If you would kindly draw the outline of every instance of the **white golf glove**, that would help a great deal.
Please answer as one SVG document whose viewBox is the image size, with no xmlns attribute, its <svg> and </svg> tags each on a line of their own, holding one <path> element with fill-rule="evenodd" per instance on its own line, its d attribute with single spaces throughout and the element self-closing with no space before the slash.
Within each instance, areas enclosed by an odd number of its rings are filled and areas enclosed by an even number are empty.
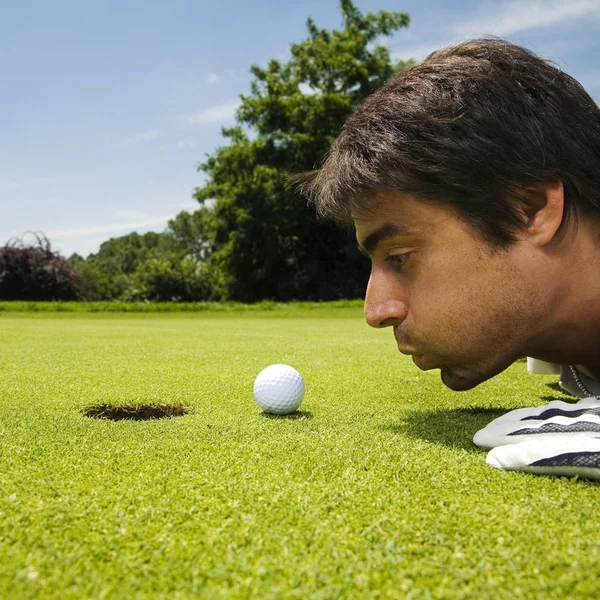
<svg viewBox="0 0 600 600">
<path fill-rule="evenodd" d="M 514 410 L 496 419 L 475 434 L 473 442 L 482 448 L 491 449 L 487 457 L 487 464 L 502 470 L 513 470 L 545 475 L 578 476 L 583 478 L 600 480 L 600 400 L 589 396 L 574 404 L 561 401 L 553 401 L 541 407 Z"/>
</svg>

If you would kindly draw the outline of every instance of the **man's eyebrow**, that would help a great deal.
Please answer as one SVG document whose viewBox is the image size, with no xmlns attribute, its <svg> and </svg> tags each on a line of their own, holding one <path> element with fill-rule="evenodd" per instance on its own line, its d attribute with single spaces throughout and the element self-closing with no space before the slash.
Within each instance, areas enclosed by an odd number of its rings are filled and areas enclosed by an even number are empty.
<svg viewBox="0 0 600 600">
<path fill-rule="evenodd" d="M 391 237 L 398 236 L 412 236 L 417 235 L 418 232 L 405 226 L 401 226 L 391 223 L 386 223 L 371 233 L 363 240 L 362 245 L 359 241 L 359 249 L 364 253 L 371 255 L 380 242 Z"/>
</svg>

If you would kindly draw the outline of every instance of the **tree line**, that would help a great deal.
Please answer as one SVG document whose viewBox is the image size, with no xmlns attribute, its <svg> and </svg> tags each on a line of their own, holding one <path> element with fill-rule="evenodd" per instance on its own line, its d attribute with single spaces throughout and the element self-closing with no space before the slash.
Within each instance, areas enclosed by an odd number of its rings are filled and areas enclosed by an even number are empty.
<svg viewBox="0 0 600 600">
<path fill-rule="evenodd" d="M 363 14 L 351 0 L 340 0 L 342 29 L 319 29 L 311 18 L 307 20 L 308 38 L 291 46 L 289 61 L 271 60 L 266 69 L 252 64 L 250 93 L 242 96 L 234 127 L 221 129 L 226 142 L 197 167 L 206 175 L 206 183 L 192 192 L 200 207 L 196 212 L 181 212 L 169 222 L 166 232 L 126 235 L 103 242 L 98 252 L 85 258 L 76 254 L 66 259 L 57 254 L 43 235 L 37 236 L 35 245 L 16 240 L 0 248 L 0 299 L 73 299 L 179 301 L 225 300 L 251 302 L 262 300 L 328 300 L 363 297 L 368 274 L 368 263 L 358 252 L 353 232 L 321 220 L 289 184 L 289 173 L 311 170 L 320 164 L 347 117 L 368 95 L 409 63 L 392 60 L 388 48 L 377 43 L 381 36 L 388 36 L 410 23 L 406 13 L 381 11 Z"/>
</svg>

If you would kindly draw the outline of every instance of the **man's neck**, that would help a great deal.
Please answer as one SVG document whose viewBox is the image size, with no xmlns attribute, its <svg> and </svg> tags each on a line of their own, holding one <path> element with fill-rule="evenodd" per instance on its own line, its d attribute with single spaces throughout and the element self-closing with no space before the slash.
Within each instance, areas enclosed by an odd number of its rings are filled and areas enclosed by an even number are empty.
<svg viewBox="0 0 600 600">
<path fill-rule="evenodd" d="M 560 292 L 554 299 L 551 312 L 544 321 L 543 330 L 537 332 L 534 346 L 528 356 L 549 362 L 582 366 L 594 377 L 600 379 L 600 253 L 597 240 L 597 226 L 581 220 L 576 241 L 570 245 L 562 265 L 554 274 L 554 285 L 558 283 Z"/>
</svg>

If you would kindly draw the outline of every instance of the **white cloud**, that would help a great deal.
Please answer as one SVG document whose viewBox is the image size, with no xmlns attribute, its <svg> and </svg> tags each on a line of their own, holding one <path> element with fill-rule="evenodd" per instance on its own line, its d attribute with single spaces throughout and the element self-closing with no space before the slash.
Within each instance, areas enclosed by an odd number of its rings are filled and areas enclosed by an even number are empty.
<svg viewBox="0 0 600 600">
<path fill-rule="evenodd" d="M 20 181 L 10 181 L 6 182 L 0 182 L 0 192 L 5 191 L 16 189 L 22 186 L 24 184 Z"/>
<path fill-rule="evenodd" d="M 596 0 L 512 0 L 501 4 L 487 4 L 471 19 L 456 25 L 453 29 L 454 33 L 460 36 L 470 36 L 486 34 L 505 36 L 528 30 L 562 24 L 569 20 L 600 18 L 600 2 Z"/>
<path fill-rule="evenodd" d="M 167 216 L 149 216 L 122 223 L 118 223 L 91 225 L 47 231 L 46 234 L 50 239 L 59 238 L 68 238 L 93 235 L 128 232 L 143 228 L 159 225 L 166 225 L 167 221 L 171 219 L 172 215 Z"/>
<path fill-rule="evenodd" d="M 236 111 L 239 106 L 239 101 L 236 101 L 213 106 L 199 111 L 195 113 L 186 116 L 185 118 L 189 123 L 193 124 L 216 123 L 229 121 L 233 119 Z"/>
<path fill-rule="evenodd" d="M 118 210 L 114 212 L 114 222 L 106 224 L 85 225 L 47 231 L 45 233 L 51 241 L 53 248 L 65 256 L 69 256 L 74 253 L 84 256 L 97 252 L 102 243 L 106 242 L 109 238 L 121 236 L 136 231 L 141 234 L 151 231 L 164 231 L 169 220 L 173 219 L 176 214 L 183 210 L 192 212 L 201 206 L 195 201 L 187 201 L 178 205 L 173 206 L 172 214 L 162 216 L 150 215 L 134 210 Z"/>
<path fill-rule="evenodd" d="M 87 185 L 90 177 L 97 178 L 101 176 L 120 174 L 134 175 L 144 164 L 139 162 L 118 162 L 118 164 L 85 170 L 85 169 L 69 172 L 57 172 L 50 175 L 34 176 L 26 179 L 8 180 L 0 180 L 0 205 L 3 203 L 13 203 L 15 199 L 1 193 L 18 190 L 23 191 L 30 188 L 43 187 L 44 202 L 48 202 L 52 197 L 49 190 L 52 188 L 53 195 L 62 194 L 62 189 L 58 190 L 58 186 L 68 185 L 70 189 L 80 185 Z"/>
<path fill-rule="evenodd" d="M 82 175 L 81 173 L 71 174 L 56 173 L 48 176 L 35 176 L 24 179 L 8 181 L 0 181 L 0 192 L 35 186 L 46 186 L 63 182 L 69 178 Z"/>
<path fill-rule="evenodd" d="M 180 140 L 176 142 L 176 148 L 179 149 L 191 148 L 196 146 L 196 142 L 189 140 Z"/>
<path fill-rule="evenodd" d="M 589 19 L 600 19 L 600 0 L 511 0 L 503 2 L 485 2 L 471 19 L 449 25 L 448 31 L 450 35 L 432 42 L 431 38 L 420 44 L 413 39 L 411 44 L 396 45 L 390 55 L 395 60 L 414 58 L 418 61 L 422 60 L 433 51 L 468 38 L 485 35 L 493 35 L 504 37 L 528 30 L 564 24 L 570 21 Z M 553 40 L 552 47 L 556 46 L 558 40 Z M 573 42 L 567 42 L 572 46 Z"/>
<path fill-rule="evenodd" d="M 214 84 L 220 79 L 218 75 L 213 73 L 207 77 L 207 82 L 209 85 L 213 85 Z"/>
<path fill-rule="evenodd" d="M 130 137 L 126 139 L 128 142 L 137 143 L 145 143 L 153 140 L 159 137 L 159 131 L 155 129 L 151 130 L 148 130 Z"/>
</svg>

